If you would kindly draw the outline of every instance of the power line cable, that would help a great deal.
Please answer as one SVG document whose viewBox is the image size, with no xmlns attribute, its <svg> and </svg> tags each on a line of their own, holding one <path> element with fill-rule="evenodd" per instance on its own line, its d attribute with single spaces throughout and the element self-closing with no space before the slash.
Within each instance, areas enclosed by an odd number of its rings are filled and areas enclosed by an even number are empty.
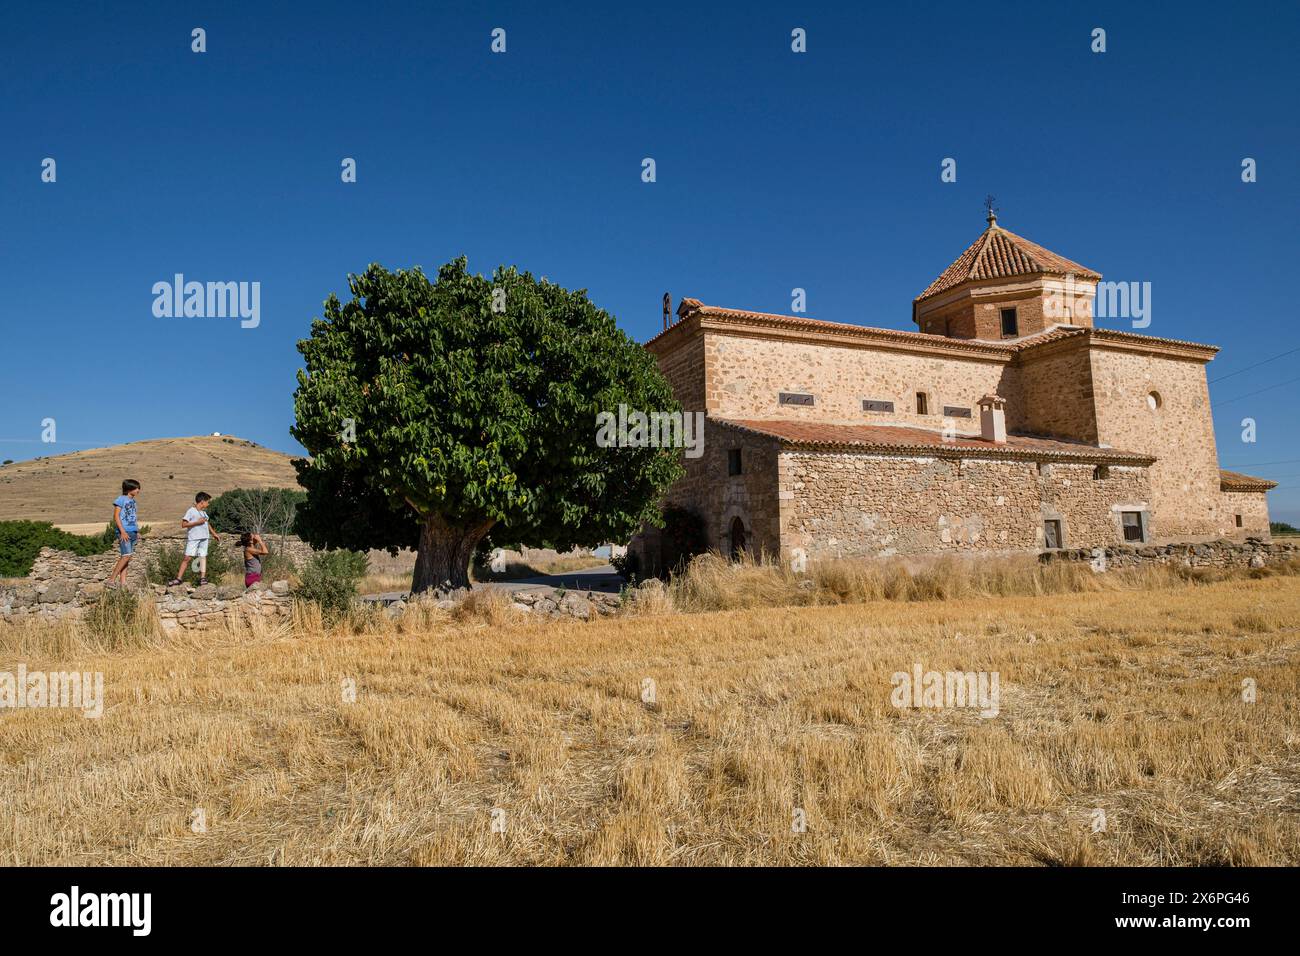
<svg viewBox="0 0 1300 956">
<path fill-rule="evenodd" d="M 1239 370 L 1209 380 L 1207 384 L 1213 384 L 1261 366 L 1282 357 L 1293 354 L 1300 351 L 1300 345 L 1287 351 L 1263 360 Z"/>
<path fill-rule="evenodd" d="M 1226 400 L 1213 403 L 1215 407 L 1219 407 L 1278 388 L 1300 381 L 1300 375 L 1295 378 L 1248 393 L 1231 398 Z"/>
</svg>

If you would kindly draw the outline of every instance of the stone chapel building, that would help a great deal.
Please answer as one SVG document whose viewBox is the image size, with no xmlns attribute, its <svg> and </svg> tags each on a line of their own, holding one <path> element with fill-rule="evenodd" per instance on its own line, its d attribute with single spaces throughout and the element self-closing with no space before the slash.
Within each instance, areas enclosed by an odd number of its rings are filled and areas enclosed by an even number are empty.
<svg viewBox="0 0 1300 956">
<path fill-rule="evenodd" d="M 1094 327 L 1092 310 L 1100 275 L 1006 230 L 989 214 L 987 230 L 913 301 L 912 316 L 921 331 L 907 332 L 712 306 L 683 298 L 673 323 L 647 343 L 685 411 L 706 411 L 703 456 L 685 460 L 686 472 L 664 501 L 702 517 L 709 547 L 727 554 L 799 558 L 958 552 L 1013 552 L 1260 536 L 1269 534 L 1266 492 L 1277 483 L 1219 469 L 1205 371 L 1217 347 Z M 648 569 L 673 561 L 659 531 L 648 527 L 631 545 Z"/>
</svg>

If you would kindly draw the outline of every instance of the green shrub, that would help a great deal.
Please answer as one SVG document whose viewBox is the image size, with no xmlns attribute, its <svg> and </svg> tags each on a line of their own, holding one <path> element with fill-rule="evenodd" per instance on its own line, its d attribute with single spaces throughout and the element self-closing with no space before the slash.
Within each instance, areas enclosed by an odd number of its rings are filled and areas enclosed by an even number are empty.
<svg viewBox="0 0 1300 956">
<path fill-rule="evenodd" d="M 618 574 L 625 580 L 635 585 L 640 580 L 641 567 L 639 555 L 636 551 L 628 550 L 624 555 L 611 555 L 610 563 Z"/>
<path fill-rule="evenodd" d="M 42 547 L 49 547 L 70 551 L 82 557 L 104 552 L 112 547 L 117 537 L 115 531 L 112 540 L 106 540 L 106 534 L 91 536 L 83 536 L 61 531 L 48 522 L 26 521 L 0 521 L 0 577 L 23 577 L 30 573 L 35 559 Z"/>
<path fill-rule="evenodd" d="M 184 557 L 184 543 L 177 541 L 164 543 L 148 563 L 146 569 L 146 579 L 153 584 L 165 584 L 174 578 Z M 210 544 L 207 559 L 207 574 L 209 581 L 216 581 L 236 566 L 235 560 L 225 548 L 218 544 Z M 192 560 L 183 580 L 187 583 L 198 584 L 197 558 Z M 242 562 L 239 566 L 242 573 Z"/>
<path fill-rule="evenodd" d="M 338 620 L 350 612 L 357 596 L 358 584 L 368 569 L 368 557 L 365 553 L 342 550 L 332 550 L 315 553 L 300 571 L 300 581 L 295 593 L 299 600 L 317 604 L 327 620 Z"/>
</svg>

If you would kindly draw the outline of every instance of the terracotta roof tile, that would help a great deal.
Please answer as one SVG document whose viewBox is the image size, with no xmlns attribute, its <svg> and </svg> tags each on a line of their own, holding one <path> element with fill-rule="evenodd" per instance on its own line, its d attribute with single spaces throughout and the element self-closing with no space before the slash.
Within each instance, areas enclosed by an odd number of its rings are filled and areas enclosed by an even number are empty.
<svg viewBox="0 0 1300 956">
<path fill-rule="evenodd" d="M 1149 464 L 1155 460 L 1154 456 L 1099 447 L 1094 445 L 1021 435 L 1009 435 L 1006 444 L 999 444 L 976 437 L 961 437 L 946 441 L 940 432 L 918 428 L 887 425 L 853 424 L 832 424 L 791 420 L 735 420 L 714 418 L 718 423 L 777 439 L 784 444 L 825 447 L 860 447 L 874 450 L 929 454 L 939 453 L 945 457 L 1026 458 L 1032 460 L 1073 460 L 1138 464 Z"/>
<path fill-rule="evenodd" d="M 707 305 L 694 298 L 682 298 L 677 311 L 680 321 L 650 339 L 647 345 L 672 332 L 686 319 L 696 316 L 736 323 L 860 336 L 902 343 L 911 343 L 969 352 L 973 350 L 994 356 L 1010 356 L 1017 352 L 1062 339 L 1089 334 L 1097 339 L 1151 343 L 1217 351 L 1217 347 L 1179 340 L 1147 336 L 1113 330 L 1070 326 L 1058 326 L 1011 341 L 993 342 L 977 339 L 962 339 L 925 333 L 865 326 L 779 314 Z"/>
<path fill-rule="evenodd" d="M 1073 274 L 1083 279 L 1100 280 L 1100 274 L 993 224 L 917 297 L 916 302 L 953 288 L 969 281 L 1045 273 L 1060 274 Z"/>
<path fill-rule="evenodd" d="M 1219 350 L 1217 346 L 1183 340 L 1144 335 L 1112 329 L 1056 325 L 1047 330 L 1004 344 L 1015 351 L 1023 351 L 1052 342 L 1074 337 L 1085 336 L 1094 340 L 1132 343 L 1136 345 L 1145 344 L 1161 345 L 1192 349 L 1209 353 L 1215 353 Z"/>
<path fill-rule="evenodd" d="M 1220 469 L 1220 486 L 1222 491 L 1267 491 L 1278 486 L 1277 482 L 1224 469 Z"/>
<path fill-rule="evenodd" d="M 692 317 L 710 318 L 735 323 L 863 336 L 896 342 L 921 344 L 964 351 L 974 350 L 994 355 L 1009 356 L 1014 349 L 1006 345 L 973 339 L 960 339 L 925 333 L 865 326 L 779 314 L 706 305 L 694 298 L 683 298 L 677 311 L 679 322 L 662 331 L 647 341 L 647 345 L 672 332 L 683 322 Z"/>
</svg>

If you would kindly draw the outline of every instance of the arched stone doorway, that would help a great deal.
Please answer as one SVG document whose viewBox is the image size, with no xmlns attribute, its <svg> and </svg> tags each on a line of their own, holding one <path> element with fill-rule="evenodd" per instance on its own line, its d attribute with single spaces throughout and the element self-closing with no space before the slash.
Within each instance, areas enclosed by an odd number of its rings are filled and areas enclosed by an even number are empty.
<svg viewBox="0 0 1300 956">
<path fill-rule="evenodd" d="M 732 519 L 730 526 L 730 556 L 733 561 L 740 560 L 746 550 L 746 532 L 742 519 L 737 516 Z"/>
</svg>

